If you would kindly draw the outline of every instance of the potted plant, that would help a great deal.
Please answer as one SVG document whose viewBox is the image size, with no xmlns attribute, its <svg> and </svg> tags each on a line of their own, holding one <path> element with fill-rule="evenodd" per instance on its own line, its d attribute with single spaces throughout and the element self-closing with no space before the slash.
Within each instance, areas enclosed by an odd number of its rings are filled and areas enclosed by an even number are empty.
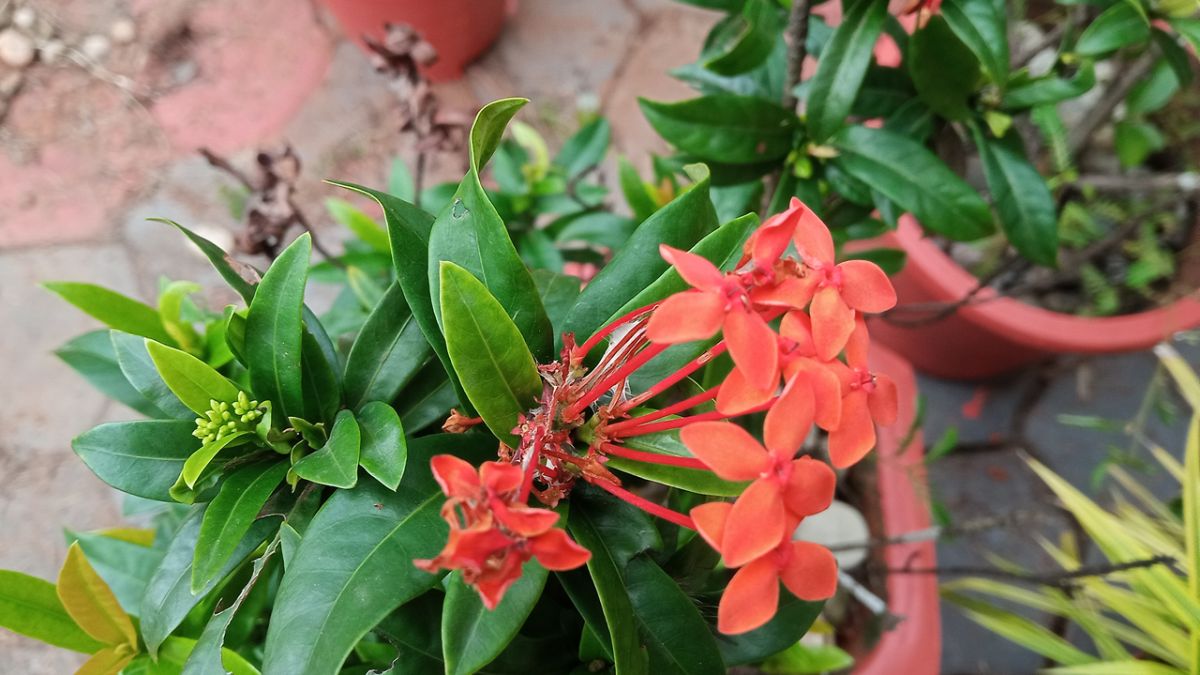
<svg viewBox="0 0 1200 675">
<path fill-rule="evenodd" d="M 1146 348 L 1175 331 L 1200 325 L 1193 237 L 1199 219 L 1188 197 L 1196 183 L 1186 132 L 1169 120 L 1194 118 L 1186 86 L 1195 73 L 1191 55 L 1200 27 L 1189 8 L 1171 3 L 1108 2 L 1092 5 L 1029 3 L 1030 18 L 1018 20 L 990 0 L 909 3 L 902 17 L 889 16 L 884 1 L 793 3 L 787 13 L 771 2 L 716 3 L 729 14 L 713 28 L 698 61 L 674 72 L 699 90 L 701 97 L 680 102 L 641 102 L 648 121 L 684 156 L 714 163 L 714 182 L 732 193 L 764 195 L 775 206 L 795 194 L 823 215 L 852 256 L 877 260 L 894 272 L 901 305 L 874 323 L 879 338 L 924 371 L 951 377 L 991 376 L 1058 352 L 1112 352 Z M 1115 149 L 1091 142 L 1107 134 Z M 819 63 L 806 74 L 805 59 L 811 56 Z"/>
<path fill-rule="evenodd" d="M 728 666 L 759 663 L 795 645 L 837 588 L 838 566 L 825 546 L 792 538 L 798 524 L 830 505 L 842 469 L 891 442 L 875 430 L 912 414 L 911 372 L 881 351 L 871 356 L 864 315 L 893 305 L 892 285 L 874 263 L 833 261 L 833 240 L 824 224 L 798 201 L 761 224 L 751 215 L 718 223 L 703 166 L 689 168 L 694 183 L 648 217 L 580 293 L 549 293 L 535 282 L 479 176 L 524 99 L 505 99 L 482 108 L 469 135 L 470 164 L 452 199 L 436 216 L 388 193 L 342 184 L 382 206 L 391 264 L 381 271 L 381 294 L 347 270 L 350 292 L 373 307 L 361 324 L 333 331 L 304 304 L 313 238 L 307 232 L 285 246 L 261 274 L 179 225 L 244 302 L 215 313 L 191 301 L 192 283 L 165 284 L 156 308 L 90 284 L 55 282 L 46 287 L 108 326 L 72 342 L 63 353 L 93 382 L 149 419 L 102 424 L 75 439 L 73 449 L 98 477 L 156 511 L 152 528 L 76 534 L 57 584 L 13 572 L 0 573 L 0 625 L 90 656 L 83 672 L 363 673 L 368 672 L 570 672 L 582 666 L 633 673 L 665 668 L 691 673 L 723 673 Z M 884 479 L 884 498 L 903 504 L 887 528 L 921 524 L 914 495 L 898 496 L 896 476 Z M 360 221 L 357 250 L 379 233 Z M 816 452 L 807 441 L 816 427 L 828 438 Z"/>
</svg>

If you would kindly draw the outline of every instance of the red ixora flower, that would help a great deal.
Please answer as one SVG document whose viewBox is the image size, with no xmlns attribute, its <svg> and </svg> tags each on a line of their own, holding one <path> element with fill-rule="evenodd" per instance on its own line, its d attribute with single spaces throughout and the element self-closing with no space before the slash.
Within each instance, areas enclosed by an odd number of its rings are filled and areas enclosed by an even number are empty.
<svg viewBox="0 0 1200 675">
<path fill-rule="evenodd" d="M 551 510 L 528 507 L 519 501 L 524 475 L 520 466 L 499 462 L 485 462 L 478 471 L 468 462 L 450 455 L 437 455 L 430 460 L 433 475 L 448 499 L 442 509 L 442 516 L 450 524 L 450 534 L 445 548 L 432 560 L 414 560 L 417 567 L 431 573 L 442 569 L 461 570 L 465 581 L 476 588 L 488 609 L 495 609 L 506 591 L 520 576 L 524 563 L 534 556 L 547 569 L 557 571 L 573 569 L 587 562 L 591 553 L 573 541 L 564 530 L 554 527 L 560 516 Z"/>
<path fill-rule="evenodd" d="M 869 339 L 865 322 L 859 318 L 845 348 L 846 364 L 834 361 L 842 387 L 841 419 L 837 428 L 829 433 L 830 458 L 835 467 L 843 468 L 855 464 L 874 447 L 876 440 L 875 423 L 886 426 L 895 422 L 898 412 L 897 386 L 888 376 L 871 372 L 868 368 L 868 351 Z"/>
</svg>

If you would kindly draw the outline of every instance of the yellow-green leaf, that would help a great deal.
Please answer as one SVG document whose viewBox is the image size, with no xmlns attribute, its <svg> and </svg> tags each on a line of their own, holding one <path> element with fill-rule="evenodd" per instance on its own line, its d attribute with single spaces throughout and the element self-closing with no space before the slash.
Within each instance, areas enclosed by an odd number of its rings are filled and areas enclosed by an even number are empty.
<svg viewBox="0 0 1200 675">
<path fill-rule="evenodd" d="M 75 675 L 117 675 L 136 656 L 136 650 L 126 644 L 118 644 L 98 651 L 76 671 Z"/>
<path fill-rule="evenodd" d="M 137 636 L 130 617 L 120 606 L 111 590 L 87 561 L 77 541 L 70 546 L 58 579 L 57 594 L 64 607 L 72 618 L 86 633 L 103 643 L 111 645 L 137 645 Z"/>
</svg>

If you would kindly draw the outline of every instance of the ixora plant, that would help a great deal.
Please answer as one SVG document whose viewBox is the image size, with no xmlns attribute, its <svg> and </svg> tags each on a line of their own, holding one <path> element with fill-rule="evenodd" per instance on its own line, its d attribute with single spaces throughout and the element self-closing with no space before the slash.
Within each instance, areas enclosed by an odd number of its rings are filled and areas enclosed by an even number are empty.
<svg viewBox="0 0 1200 675">
<path fill-rule="evenodd" d="M 186 301 L 192 286 L 169 284 L 154 308 L 91 285 L 56 283 L 48 287 L 112 328 L 74 347 L 81 370 L 152 419 L 101 425 L 75 439 L 74 450 L 96 475 L 121 491 L 165 504 L 155 532 L 122 531 L 78 534 L 57 585 L 13 572 L 0 575 L 0 622 L 18 632 L 92 655 L 81 673 L 265 673 L 570 672 L 586 664 L 592 671 L 722 673 L 731 665 L 759 662 L 796 644 L 837 586 L 837 564 L 829 549 L 792 538 L 799 522 L 831 504 L 838 469 L 859 462 L 876 444 L 875 426 L 896 418 L 896 386 L 867 370 L 864 314 L 886 310 L 896 302 L 889 279 L 865 260 L 835 263 L 833 240 L 823 223 L 798 200 L 760 225 L 753 214 L 718 224 L 702 167 L 692 168 L 695 184 L 641 223 L 611 262 L 580 293 L 540 293 L 477 175 L 524 99 L 506 99 L 485 106 L 470 133 L 471 166 L 449 205 L 436 217 L 388 194 L 346 184 L 383 206 L 395 278 L 343 354 L 304 303 L 311 242 L 302 234 L 259 276 L 182 226 L 247 305 L 207 315 Z M 827 454 L 796 456 L 815 427 L 828 433 Z M 457 392 L 454 412 L 430 392 Z M 442 418 L 444 434 L 425 430 Z"/>
</svg>

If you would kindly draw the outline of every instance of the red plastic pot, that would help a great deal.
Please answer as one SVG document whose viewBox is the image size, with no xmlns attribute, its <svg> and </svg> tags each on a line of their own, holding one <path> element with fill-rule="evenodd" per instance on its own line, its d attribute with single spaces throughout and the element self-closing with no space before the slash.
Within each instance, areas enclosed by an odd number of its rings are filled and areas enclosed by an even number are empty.
<svg viewBox="0 0 1200 675">
<path fill-rule="evenodd" d="M 1200 327 L 1200 294 L 1195 293 L 1163 307 L 1132 315 L 1099 318 L 1081 317 L 1053 312 L 999 295 L 991 289 L 984 289 L 949 317 L 916 327 L 902 326 L 877 318 L 872 325 L 872 338 L 901 355 L 922 372 L 953 379 L 975 379 L 991 377 L 1065 353 L 1092 354 L 1119 353 L 1146 349 L 1180 331 Z M 921 227 L 909 216 L 903 216 L 897 229 L 870 244 L 902 248 L 908 255 L 904 270 L 892 278 L 898 294 L 900 306 L 933 303 L 952 303 L 969 294 L 978 280 L 941 250 L 935 243 L 923 237 Z M 914 317 L 929 313 L 913 312 Z"/>
<path fill-rule="evenodd" d="M 917 392 L 914 370 L 904 359 L 885 348 L 873 344 L 869 362 L 872 371 L 890 376 L 896 383 L 898 391 L 899 413 L 896 423 L 879 429 L 876 453 L 879 497 L 885 538 L 928 529 L 931 525 L 923 463 L 924 443 L 920 432 L 915 433 L 906 447 L 901 447 L 915 419 Z M 941 647 L 940 605 L 936 576 L 919 574 L 892 574 L 886 580 L 889 612 L 904 618 L 900 624 L 884 634 L 873 650 L 859 659 L 854 671 L 855 675 L 937 675 L 940 669 Z M 936 567 L 936 549 L 932 541 L 887 546 L 884 553 L 885 563 L 890 568 L 910 567 Z"/>
<path fill-rule="evenodd" d="M 362 45 L 362 35 L 368 35 L 377 39 L 382 39 L 385 23 L 407 24 L 415 28 L 438 52 L 438 60 L 425 72 L 431 80 L 438 81 L 457 79 L 461 76 L 466 65 L 482 54 L 497 38 L 507 17 L 515 6 L 515 0 L 323 0 L 346 34 Z"/>
</svg>

